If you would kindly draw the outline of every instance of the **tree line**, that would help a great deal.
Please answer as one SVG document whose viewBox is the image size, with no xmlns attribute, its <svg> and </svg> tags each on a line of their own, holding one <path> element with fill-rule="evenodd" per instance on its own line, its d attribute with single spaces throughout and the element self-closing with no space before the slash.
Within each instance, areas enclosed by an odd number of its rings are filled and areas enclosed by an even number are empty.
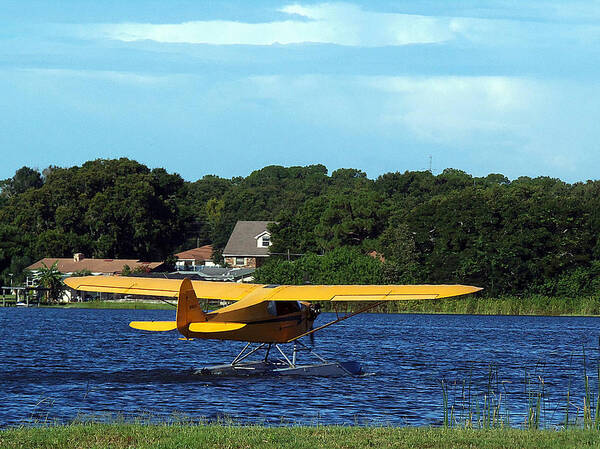
<svg viewBox="0 0 600 449">
<path fill-rule="evenodd" d="M 548 295 L 594 294 L 600 285 L 600 181 L 570 184 L 550 177 L 510 179 L 498 173 L 479 178 L 454 168 L 435 175 L 427 171 L 390 172 L 371 180 L 359 169 L 338 169 L 330 174 L 324 165 L 297 167 L 269 166 L 242 177 L 227 179 L 209 175 L 191 183 L 161 168 L 151 169 L 133 160 L 94 160 L 75 167 L 49 167 L 41 171 L 24 166 L 11 178 L 0 181 L 0 275 L 6 284 L 9 273 L 19 274 L 29 264 L 44 257 L 70 257 L 75 252 L 83 252 L 87 257 L 162 260 L 180 250 L 211 243 L 219 256 L 237 220 L 273 220 L 271 252 L 285 255 L 273 258 L 256 274 L 260 281 L 288 283 L 320 282 L 337 283 L 387 282 L 392 283 L 467 283 L 482 286 L 492 295 L 538 293 Z M 298 255 L 287 262 L 286 253 Z"/>
</svg>

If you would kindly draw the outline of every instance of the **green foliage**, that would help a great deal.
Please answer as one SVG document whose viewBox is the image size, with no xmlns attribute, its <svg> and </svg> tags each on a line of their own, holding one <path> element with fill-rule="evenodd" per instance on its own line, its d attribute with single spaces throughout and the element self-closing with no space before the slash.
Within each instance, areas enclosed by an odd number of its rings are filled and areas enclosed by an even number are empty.
<svg viewBox="0 0 600 449">
<path fill-rule="evenodd" d="M 289 261 L 278 258 L 273 258 L 255 272 L 255 280 L 260 283 L 303 284 L 380 284 L 384 282 L 382 263 L 377 259 L 364 254 L 355 248 L 341 247 L 326 253 L 322 256 L 311 254 L 306 255 L 294 261 Z"/>
<path fill-rule="evenodd" d="M 16 171 L 13 177 L 3 181 L 0 184 L 0 195 L 9 198 L 25 192 L 29 189 L 34 189 L 39 188 L 43 185 L 42 177 L 39 172 L 28 167 L 25 166 Z"/>
<path fill-rule="evenodd" d="M 38 275 L 37 280 L 39 285 L 47 289 L 46 296 L 46 300 L 57 301 L 61 296 L 65 289 L 65 286 L 62 281 L 62 275 L 57 267 L 57 261 L 49 267 L 42 261 L 42 267 L 38 269 Z"/>
<path fill-rule="evenodd" d="M 164 260 L 168 255 L 201 244 L 213 244 L 217 262 L 237 220 L 273 220 L 271 253 L 311 255 L 294 266 L 278 261 L 268 270 L 277 270 L 281 277 L 273 282 L 304 282 L 307 276 L 314 278 L 308 261 L 346 247 L 356 248 L 359 259 L 374 249 L 385 258 L 385 264 L 380 263 L 377 276 L 368 275 L 364 278 L 393 283 L 468 283 L 483 286 L 488 295 L 535 294 L 564 297 L 595 294 L 600 286 L 600 181 L 570 184 L 548 177 L 532 178 L 522 177 L 512 181 L 498 173 L 476 178 L 458 169 L 447 169 L 437 176 L 427 171 L 386 173 L 371 181 L 360 169 L 340 168 L 329 175 L 323 164 L 301 167 L 267 166 L 244 177 L 224 179 L 210 174 L 194 182 L 185 182 L 177 175 L 123 158 L 116 160 L 95 160 L 72 168 L 49 167 L 40 173 L 25 166 L 0 184 L 0 275 L 6 283 L 10 272 L 17 278 L 26 266 L 44 257 L 68 257 L 79 251 L 91 257 Z M 344 282 L 354 282 L 350 269 Z"/>
<path fill-rule="evenodd" d="M 0 270 L 5 270 L 7 265 L 23 265 L 44 257 L 68 257 L 78 251 L 90 256 L 105 258 L 120 258 L 161 259 L 171 252 L 183 239 L 183 218 L 178 204 L 185 189 L 183 180 L 177 175 L 168 174 L 164 169 L 150 170 L 142 164 L 126 159 L 113 160 L 98 160 L 87 162 L 80 167 L 73 167 L 66 169 L 55 167 L 45 173 L 44 184 L 30 182 L 28 189 L 12 195 L 0 210 L 0 232 L 8 233 L 11 246 L 19 248 L 19 254 L 0 254 Z M 12 228 L 19 229 L 18 236 L 12 235 Z M 24 255 L 27 260 L 19 261 Z"/>
<path fill-rule="evenodd" d="M 165 259 L 162 267 L 164 271 L 173 271 L 175 270 L 178 257 L 172 254 L 169 254 Z"/>
</svg>

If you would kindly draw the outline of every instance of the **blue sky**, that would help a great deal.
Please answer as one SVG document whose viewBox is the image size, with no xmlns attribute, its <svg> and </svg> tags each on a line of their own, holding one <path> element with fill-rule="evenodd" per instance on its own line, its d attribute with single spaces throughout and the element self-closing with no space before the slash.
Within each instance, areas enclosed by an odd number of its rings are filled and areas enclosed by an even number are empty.
<svg viewBox="0 0 600 449">
<path fill-rule="evenodd" d="M 479 176 L 500 172 L 513 179 L 519 176 L 553 176 L 570 182 L 599 179 L 600 155 L 600 1 L 418 1 L 321 2 L 235 1 L 112 1 L 67 0 L 60 2 L 3 0 L 0 10 L 0 180 L 24 165 L 42 169 L 50 165 L 69 166 L 97 158 L 131 157 L 151 167 L 164 167 L 192 181 L 206 175 L 243 176 L 266 165 L 301 165 L 323 163 L 331 170 L 342 167 L 361 168 L 372 178 L 389 171 L 426 170 L 432 155 L 434 173 L 451 166 Z"/>
</svg>

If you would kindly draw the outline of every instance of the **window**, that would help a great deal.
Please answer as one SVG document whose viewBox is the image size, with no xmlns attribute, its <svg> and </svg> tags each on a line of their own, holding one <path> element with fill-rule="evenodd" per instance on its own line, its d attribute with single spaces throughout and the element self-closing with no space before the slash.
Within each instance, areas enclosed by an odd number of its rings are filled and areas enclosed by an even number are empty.
<svg viewBox="0 0 600 449">
<path fill-rule="evenodd" d="M 262 246 L 264 247 L 268 247 L 270 244 L 270 236 L 268 235 L 264 235 L 262 238 Z"/>
<path fill-rule="evenodd" d="M 271 315 L 276 316 L 286 315 L 299 312 L 302 308 L 301 304 L 297 301 L 270 301 L 267 306 L 267 310 Z"/>
<path fill-rule="evenodd" d="M 301 309 L 300 303 L 297 301 L 276 301 L 276 308 L 277 316 L 283 315 L 287 315 L 287 314 L 299 312 Z"/>
<path fill-rule="evenodd" d="M 245 265 L 245 258 L 241 257 L 236 257 L 235 260 L 235 265 Z"/>
</svg>

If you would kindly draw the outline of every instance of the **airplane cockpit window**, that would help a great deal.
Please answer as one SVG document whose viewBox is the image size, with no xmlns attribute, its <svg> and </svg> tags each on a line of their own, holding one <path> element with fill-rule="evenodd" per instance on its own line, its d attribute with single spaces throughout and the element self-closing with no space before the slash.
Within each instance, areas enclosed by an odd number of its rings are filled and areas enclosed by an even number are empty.
<svg viewBox="0 0 600 449">
<path fill-rule="evenodd" d="M 300 303 L 297 301 L 276 301 L 276 305 L 277 315 L 284 315 L 292 313 L 300 312 Z"/>
<path fill-rule="evenodd" d="M 275 316 L 285 315 L 298 312 L 301 310 L 301 304 L 297 301 L 270 301 L 267 307 L 268 313 Z"/>
</svg>

